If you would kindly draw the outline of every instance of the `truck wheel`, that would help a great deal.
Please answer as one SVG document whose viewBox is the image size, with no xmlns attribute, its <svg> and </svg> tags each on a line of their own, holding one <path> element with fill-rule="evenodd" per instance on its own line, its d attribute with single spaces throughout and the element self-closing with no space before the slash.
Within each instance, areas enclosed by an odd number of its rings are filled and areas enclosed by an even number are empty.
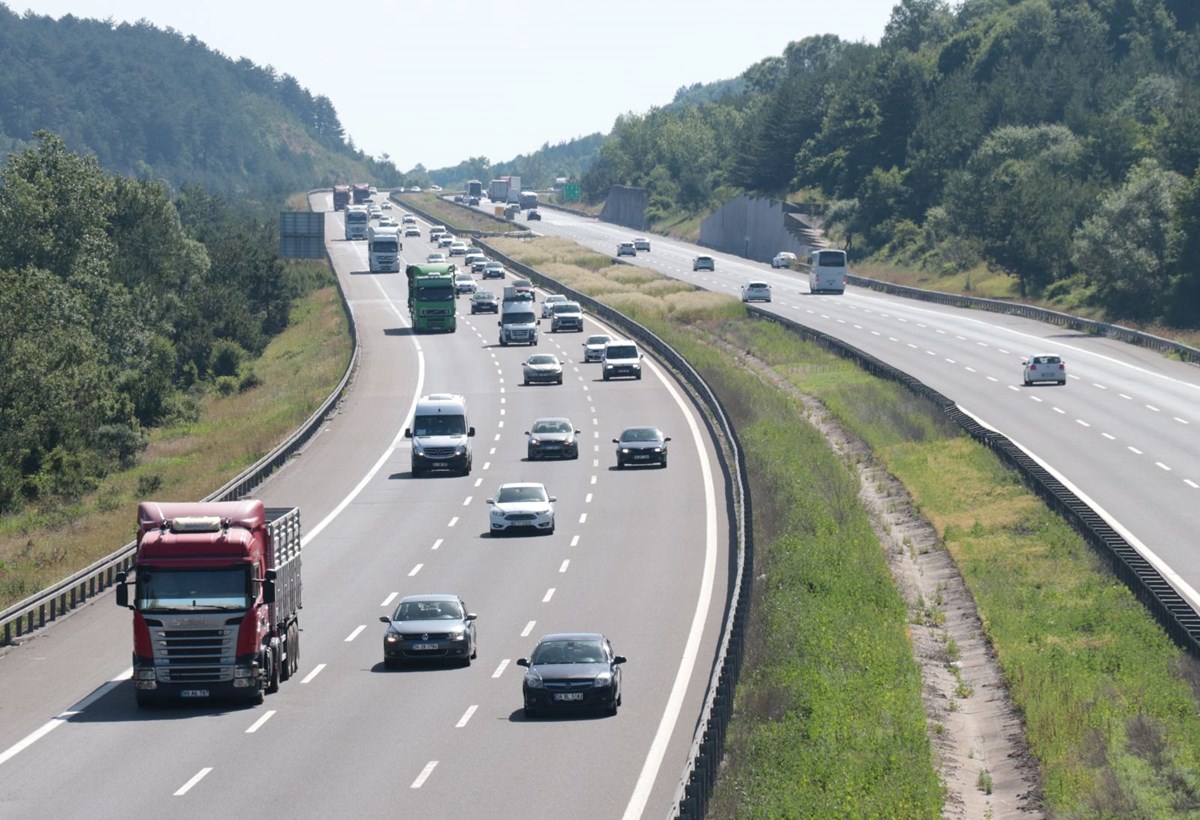
<svg viewBox="0 0 1200 820">
<path fill-rule="evenodd" d="M 284 640 L 281 645 L 283 649 L 284 656 L 281 662 L 280 677 L 281 682 L 285 682 L 291 677 L 292 667 L 292 658 L 293 648 L 291 627 L 286 628 Z"/>
<path fill-rule="evenodd" d="M 270 660 L 271 665 L 269 681 L 266 688 L 266 693 L 272 694 L 278 692 L 280 685 L 281 670 L 280 668 L 281 664 L 277 650 L 268 650 L 267 656 Z"/>
</svg>

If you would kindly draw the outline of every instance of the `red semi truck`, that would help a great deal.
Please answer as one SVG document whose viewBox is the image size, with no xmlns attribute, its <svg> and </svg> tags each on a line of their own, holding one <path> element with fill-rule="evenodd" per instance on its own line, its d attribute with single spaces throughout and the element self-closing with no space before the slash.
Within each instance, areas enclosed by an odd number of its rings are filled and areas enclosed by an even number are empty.
<svg viewBox="0 0 1200 820">
<path fill-rule="evenodd" d="M 133 682 L 138 705 L 145 706 L 168 700 L 239 698 L 258 704 L 298 670 L 299 650 L 298 614 L 302 604 L 300 515 L 298 508 L 266 508 L 259 499 L 228 502 L 166 503 L 145 501 L 139 505 L 137 546 L 132 582 L 124 572 L 118 575 L 117 604 L 133 610 Z"/>
<path fill-rule="evenodd" d="M 349 185 L 335 185 L 333 188 L 333 205 L 335 211 L 343 210 L 351 203 L 351 190 Z"/>
<path fill-rule="evenodd" d="M 353 204 L 361 204 L 367 202 L 371 197 L 370 185 L 365 183 L 354 184 L 352 189 L 353 197 Z"/>
</svg>

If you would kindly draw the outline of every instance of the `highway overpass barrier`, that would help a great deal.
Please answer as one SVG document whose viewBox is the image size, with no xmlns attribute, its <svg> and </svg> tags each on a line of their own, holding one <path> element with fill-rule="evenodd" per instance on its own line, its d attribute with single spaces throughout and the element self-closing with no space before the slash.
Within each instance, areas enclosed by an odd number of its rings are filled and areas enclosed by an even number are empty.
<svg viewBox="0 0 1200 820">
<path fill-rule="evenodd" d="M 131 542 L 122 548 L 54 585 L 0 612 L 0 647 L 12 645 L 36 630 L 53 622 L 87 601 L 112 587 L 117 573 L 127 571 L 133 563 L 137 542 Z M 203 500 L 208 501 L 238 500 L 245 497 L 294 454 L 317 432 L 343 395 L 358 361 L 359 341 L 346 295 L 338 281 L 338 288 L 343 310 L 350 330 L 353 352 L 349 363 L 338 385 L 315 412 L 288 438 L 264 457 Z"/>
</svg>

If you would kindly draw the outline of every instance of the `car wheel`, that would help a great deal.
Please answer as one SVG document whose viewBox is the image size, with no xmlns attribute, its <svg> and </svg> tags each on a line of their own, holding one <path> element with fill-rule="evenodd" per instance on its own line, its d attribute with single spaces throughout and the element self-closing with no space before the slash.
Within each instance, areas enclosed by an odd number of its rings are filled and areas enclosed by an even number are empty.
<svg viewBox="0 0 1200 820">
<path fill-rule="evenodd" d="M 665 457 L 661 460 L 660 465 L 660 469 L 665 469 L 667 466 L 667 458 Z"/>
<path fill-rule="evenodd" d="M 1029 379 L 1025 379 L 1024 382 L 1024 386 L 1028 387 L 1032 385 L 1032 383 Z"/>
<path fill-rule="evenodd" d="M 640 372 L 635 375 L 636 380 L 641 380 L 642 377 Z"/>
<path fill-rule="evenodd" d="M 556 382 L 559 386 L 563 384 L 563 380 L 562 376 L 559 376 Z"/>
<path fill-rule="evenodd" d="M 609 376 L 607 373 L 603 375 L 603 379 L 604 381 L 608 381 L 610 377 Z"/>
<path fill-rule="evenodd" d="M 615 717 L 618 713 L 618 704 L 615 700 L 606 710 L 606 714 L 610 717 Z"/>
<path fill-rule="evenodd" d="M 505 347 L 507 346 L 507 342 L 503 339 L 500 340 L 500 345 L 501 347 Z"/>
<path fill-rule="evenodd" d="M 528 378 L 524 378 L 522 383 L 524 387 L 529 385 L 529 381 Z"/>
<path fill-rule="evenodd" d="M 624 469 L 625 465 L 623 461 L 619 459 L 618 458 L 616 466 L 616 469 L 620 470 Z"/>
</svg>

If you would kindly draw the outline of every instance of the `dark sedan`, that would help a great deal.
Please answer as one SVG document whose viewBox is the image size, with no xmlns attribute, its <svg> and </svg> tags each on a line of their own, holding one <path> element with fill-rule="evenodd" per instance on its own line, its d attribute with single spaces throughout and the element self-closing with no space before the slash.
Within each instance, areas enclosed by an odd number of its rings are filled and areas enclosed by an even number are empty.
<svg viewBox="0 0 1200 820">
<path fill-rule="evenodd" d="M 471 313 L 474 314 L 486 312 L 499 313 L 500 303 L 498 295 L 491 291 L 483 290 L 479 290 L 472 296 L 471 305 Z"/>
<path fill-rule="evenodd" d="M 608 639 L 600 633 L 557 633 L 543 636 L 530 658 L 519 658 L 516 664 L 526 668 L 523 683 L 524 714 L 530 718 L 543 711 L 562 710 L 599 710 L 615 716 L 622 701 L 620 665 L 626 662 L 626 658 L 615 654 Z"/>
<path fill-rule="evenodd" d="M 469 665 L 476 656 L 476 614 L 468 612 L 464 603 L 458 596 L 450 594 L 423 594 L 406 596 L 400 600 L 391 616 L 381 616 L 380 621 L 389 625 L 384 635 L 384 665 L 390 669 L 407 662 L 437 660 L 457 660 Z"/>
<path fill-rule="evenodd" d="M 659 428 L 645 426 L 626 428 L 618 438 L 613 439 L 616 449 L 617 468 L 621 469 L 628 465 L 637 464 L 656 464 L 664 469 L 667 465 L 669 437 L 665 436 Z"/>
<path fill-rule="evenodd" d="M 539 418 L 526 433 L 528 437 L 527 448 L 528 458 L 532 460 L 550 457 L 560 457 L 570 459 L 578 459 L 578 446 L 577 437 L 581 431 L 574 429 L 569 418 Z"/>
</svg>

